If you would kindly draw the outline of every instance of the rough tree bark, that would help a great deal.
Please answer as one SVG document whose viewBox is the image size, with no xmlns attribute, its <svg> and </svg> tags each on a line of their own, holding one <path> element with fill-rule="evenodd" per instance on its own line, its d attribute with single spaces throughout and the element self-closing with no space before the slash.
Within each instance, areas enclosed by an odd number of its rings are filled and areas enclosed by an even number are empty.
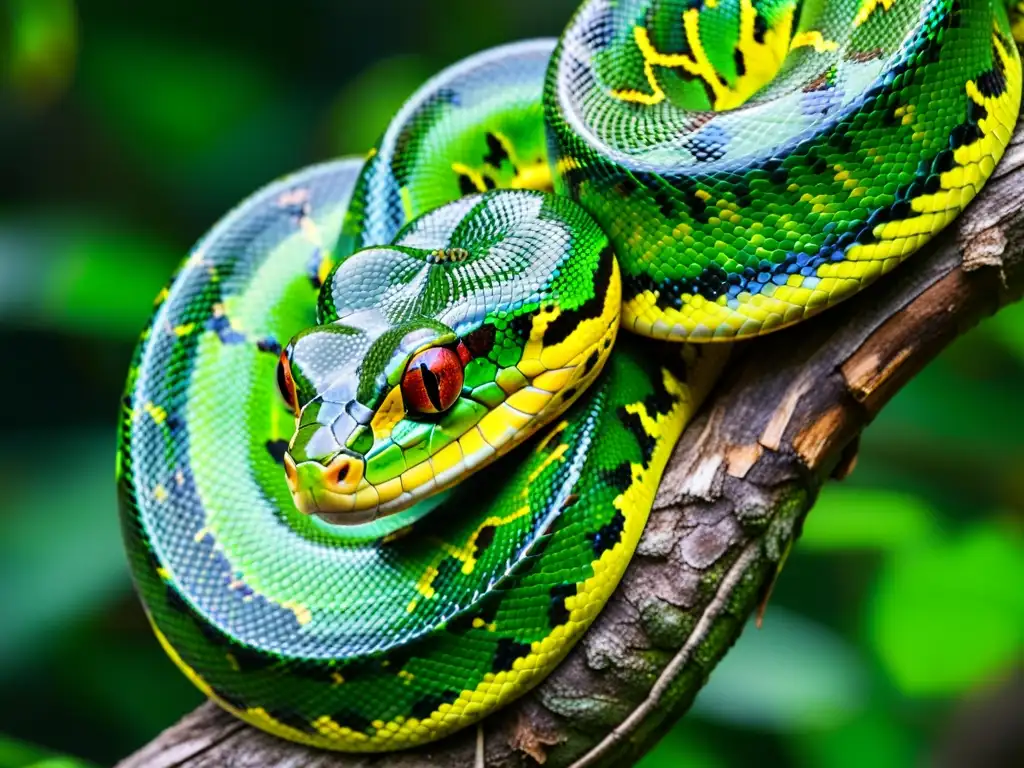
<svg viewBox="0 0 1024 768">
<path fill-rule="evenodd" d="M 676 449 L 636 555 L 615 595 L 588 633 L 557 670 L 534 691 L 483 723 L 423 749 L 381 756 L 345 756 L 315 751 L 267 736 L 207 703 L 120 764 L 119 768 L 190 766 L 329 766 L 336 768 L 376 765 L 398 768 L 483 765 L 496 768 L 626 765 L 645 751 L 689 706 L 703 682 L 740 633 L 749 616 L 764 600 L 823 482 L 852 471 L 859 434 L 894 394 L 959 334 L 1024 293 L 1024 128 L 1019 130 L 992 180 L 961 218 L 919 254 L 858 297 L 799 327 L 737 345 L 724 378 Z"/>
</svg>

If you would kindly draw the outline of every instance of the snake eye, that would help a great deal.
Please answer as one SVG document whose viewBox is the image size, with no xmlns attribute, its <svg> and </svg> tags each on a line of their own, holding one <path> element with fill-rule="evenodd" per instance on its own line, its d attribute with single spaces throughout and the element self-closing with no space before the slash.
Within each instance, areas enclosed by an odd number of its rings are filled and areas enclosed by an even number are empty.
<svg viewBox="0 0 1024 768">
<path fill-rule="evenodd" d="M 290 363 L 287 356 L 287 352 L 283 352 L 279 359 L 276 375 L 278 389 L 287 404 L 294 412 L 298 413 L 298 405 L 296 391 L 294 381 L 292 376 Z"/>
<path fill-rule="evenodd" d="M 402 378 L 401 385 L 402 395 L 408 407 L 423 414 L 433 414 L 445 411 L 455 403 L 461 394 L 464 380 L 463 363 L 458 353 L 445 347 L 434 347 L 426 350 L 418 354 L 410 361 Z"/>
</svg>

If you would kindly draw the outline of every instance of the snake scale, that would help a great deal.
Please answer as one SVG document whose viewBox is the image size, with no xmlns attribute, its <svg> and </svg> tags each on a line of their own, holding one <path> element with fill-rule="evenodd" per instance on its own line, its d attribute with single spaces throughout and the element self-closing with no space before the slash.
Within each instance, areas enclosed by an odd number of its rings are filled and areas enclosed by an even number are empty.
<svg viewBox="0 0 1024 768">
<path fill-rule="evenodd" d="M 607 601 L 634 552 L 672 446 L 714 382 L 730 345 L 694 342 L 741 339 L 793 324 L 849 296 L 893 268 L 958 215 L 993 171 L 1011 136 L 1020 103 L 1021 67 L 1007 7 L 992 0 L 587 0 L 559 39 L 524 42 L 484 52 L 441 72 L 410 99 L 365 160 L 340 160 L 300 171 L 254 194 L 201 238 L 158 301 L 130 368 L 120 423 L 117 472 L 124 537 L 136 586 L 161 645 L 188 677 L 216 703 L 259 728 L 308 745 L 351 751 L 390 751 L 432 741 L 478 720 L 534 686 L 561 660 Z"/>
</svg>

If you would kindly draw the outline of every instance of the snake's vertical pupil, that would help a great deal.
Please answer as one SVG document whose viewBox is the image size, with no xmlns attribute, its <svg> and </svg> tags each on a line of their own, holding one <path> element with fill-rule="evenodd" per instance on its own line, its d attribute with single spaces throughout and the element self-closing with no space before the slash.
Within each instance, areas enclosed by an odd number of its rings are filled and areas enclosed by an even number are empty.
<svg viewBox="0 0 1024 768">
<path fill-rule="evenodd" d="M 276 374 L 277 384 L 279 391 L 286 403 L 294 412 L 298 412 L 298 405 L 294 382 L 291 372 L 290 364 L 287 357 L 287 352 L 283 352 L 280 357 L 278 362 Z"/>
<path fill-rule="evenodd" d="M 458 399 L 462 391 L 464 376 L 462 354 L 445 347 L 435 347 L 417 354 L 409 363 L 401 381 L 402 394 L 407 407 L 412 410 L 425 414 L 440 413 L 449 409 Z"/>
</svg>

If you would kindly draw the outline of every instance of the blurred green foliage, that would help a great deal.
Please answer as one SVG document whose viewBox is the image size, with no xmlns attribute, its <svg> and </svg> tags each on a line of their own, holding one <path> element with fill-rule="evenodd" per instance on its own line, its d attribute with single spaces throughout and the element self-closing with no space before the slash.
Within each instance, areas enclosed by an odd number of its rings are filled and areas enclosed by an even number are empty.
<svg viewBox="0 0 1024 768">
<path fill-rule="evenodd" d="M 406 96 L 434 70 L 499 41 L 559 33 L 576 0 L 507 0 L 500 2 L 389 0 L 361 4 L 306 0 L 283 5 L 232 0 L 143 4 L 97 0 L 0 0 L 0 357 L 3 361 L 0 459 L 0 734 L 0 766 L 78 766 L 59 752 L 107 765 L 150 739 L 202 699 L 161 654 L 132 594 L 119 542 L 112 478 L 115 415 L 131 349 L 158 289 L 195 238 L 244 195 L 283 172 L 339 154 L 365 151 Z M 746 632 L 685 719 L 643 761 L 644 768 L 684 765 L 902 766 L 938 761 L 948 748 L 948 730 L 979 701 L 1011 688 L 1009 723 L 1024 716 L 1018 673 L 1024 647 L 1024 404 L 1024 307 L 1013 307 L 964 337 L 902 392 L 864 436 L 859 467 L 849 482 L 826 489 L 773 595 L 763 629 Z M 1023 754 L 1019 731 L 993 721 L 966 737 Z"/>
</svg>

